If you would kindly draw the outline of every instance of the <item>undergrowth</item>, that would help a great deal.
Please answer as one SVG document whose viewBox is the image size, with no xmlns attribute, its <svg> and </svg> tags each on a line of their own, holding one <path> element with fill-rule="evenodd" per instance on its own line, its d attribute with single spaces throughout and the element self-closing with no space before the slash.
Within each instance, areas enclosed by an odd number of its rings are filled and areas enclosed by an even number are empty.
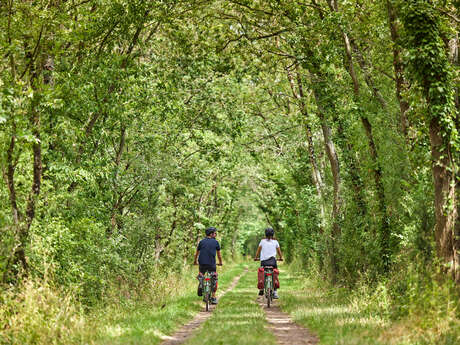
<svg viewBox="0 0 460 345">
<path fill-rule="evenodd" d="M 179 273 L 157 273 L 150 279 L 135 283 L 116 278 L 98 305 L 88 308 L 77 299 L 78 294 L 69 289 L 64 290 L 54 286 L 52 278 L 29 278 L 18 285 L 2 289 L 0 296 L 0 345 L 67 344 L 153 344 L 159 342 L 162 335 L 171 333 L 179 324 L 191 319 L 201 306 L 196 297 L 196 267 L 186 267 Z M 236 273 L 243 268 L 237 266 L 229 265 L 220 277 L 220 283 L 224 288 Z"/>
<path fill-rule="evenodd" d="M 353 288 L 332 286 L 315 272 L 295 271 L 292 264 L 281 281 L 284 287 L 283 297 L 280 301 L 282 308 L 292 314 L 296 321 L 308 327 L 320 337 L 321 344 L 364 344 L 375 345 L 379 344 L 398 345 L 449 345 L 460 344 L 460 304 L 459 294 L 453 282 L 432 270 L 411 265 L 390 275 L 390 278 L 371 283 L 365 279 L 355 284 Z"/>
</svg>

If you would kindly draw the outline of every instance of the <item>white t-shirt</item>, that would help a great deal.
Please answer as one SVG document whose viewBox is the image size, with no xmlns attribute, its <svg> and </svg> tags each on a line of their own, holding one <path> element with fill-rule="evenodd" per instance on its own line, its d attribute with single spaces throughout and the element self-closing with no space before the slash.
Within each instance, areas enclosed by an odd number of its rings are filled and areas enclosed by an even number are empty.
<svg viewBox="0 0 460 345">
<path fill-rule="evenodd" d="M 263 261 L 268 259 L 271 257 L 276 257 L 276 248 L 280 248 L 278 241 L 273 239 L 269 240 L 265 239 L 262 239 L 259 244 L 259 247 L 262 247 L 260 255 L 260 260 Z"/>
</svg>

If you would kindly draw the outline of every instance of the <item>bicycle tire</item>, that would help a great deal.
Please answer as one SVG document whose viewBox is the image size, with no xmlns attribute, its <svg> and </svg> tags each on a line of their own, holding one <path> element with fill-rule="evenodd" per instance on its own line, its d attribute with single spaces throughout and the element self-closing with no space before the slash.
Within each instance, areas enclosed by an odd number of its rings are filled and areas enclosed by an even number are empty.
<svg viewBox="0 0 460 345">
<path fill-rule="evenodd" d="M 270 308 L 271 303 L 272 291 L 272 281 L 269 277 L 266 282 L 266 291 L 265 295 L 267 300 L 267 308 Z"/>
<path fill-rule="evenodd" d="M 209 280 L 209 274 L 207 271 L 205 274 L 205 299 L 204 297 L 205 303 L 205 309 L 207 313 L 209 311 L 209 307 L 211 295 L 211 288 Z"/>
</svg>

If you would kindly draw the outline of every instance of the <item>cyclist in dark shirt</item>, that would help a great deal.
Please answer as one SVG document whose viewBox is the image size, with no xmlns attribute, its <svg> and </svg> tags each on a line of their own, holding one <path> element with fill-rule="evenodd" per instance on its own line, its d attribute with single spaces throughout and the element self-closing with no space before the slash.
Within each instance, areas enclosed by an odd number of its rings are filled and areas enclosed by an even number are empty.
<svg viewBox="0 0 460 345">
<path fill-rule="evenodd" d="M 219 261 L 219 266 L 223 265 L 222 264 L 222 260 L 220 250 L 221 249 L 219 243 L 215 238 L 217 234 L 217 229 L 213 227 L 206 228 L 206 238 L 202 239 L 199 243 L 195 254 L 194 261 L 194 265 L 197 265 L 199 262 L 199 274 L 197 278 L 200 281 L 198 289 L 198 296 L 202 296 L 203 276 L 206 271 L 211 272 L 213 283 L 213 289 L 211 301 L 212 304 L 217 304 L 217 300 L 215 296 L 217 288 L 216 253 Z"/>
</svg>

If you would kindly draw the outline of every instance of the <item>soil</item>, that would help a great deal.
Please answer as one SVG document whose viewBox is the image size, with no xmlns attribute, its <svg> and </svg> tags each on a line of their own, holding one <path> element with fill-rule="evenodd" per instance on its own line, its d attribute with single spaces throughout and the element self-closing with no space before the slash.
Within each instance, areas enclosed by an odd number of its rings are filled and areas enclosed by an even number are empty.
<svg viewBox="0 0 460 345">
<path fill-rule="evenodd" d="M 264 310 L 266 314 L 269 328 L 277 338 L 277 342 L 281 345 L 313 345 L 318 344 L 319 341 L 317 337 L 312 334 L 305 328 L 295 323 L 288 314 L 281 311 L 277 304 L 276 300 L 272 302 L 271 308 L 267 308 L 266 302 L 263 296 L 259 296 L 257 300 L 259 304 Z"/>
<path fill-rule="evenodd" d="M 278 306 L 276 301 L 273 301 L 271 307 L 267 308 L 265 301 L 263 296 L 258 296 L 257 301 L 264 310 L 266 314 L 269 329 L 276 337 L 278 344 L 283 345 L 315 345 L 319 342 L 317 337 L 312 334 L 305 328 L 295 323 L 287 313 L 282 312 Z M 194 332 L 198 327 L 210 317 L 215 309 L 215 305 L 210 305 L 210 311 L 206 312 L 204 306 L 194 319 L 184 326 L 171 336 L 163 336 L 164 341 L 160 345 L 174 345 L 183 344 Z M 236 276 L 229 288 L 217 296 L 221 297 L 236 286 L 241 276 Z"/>
<path fill-rule="evenodd" d="M 203 306 L 202 310 L 196 315 L 194 319 L 187 324 L 182 327 L 171 336 L 163 336 L 164 341 L 160 345 L 176 345 L 183 344 L 192 334 L 199 326 L 209 318 L 216 307 L 215 305 L 209 305 L 209 309 L 208 313 L 205 309 L 205 306 Z M 235 277 L 230 286 L 224 291 L 220 294 L 216 293 L 219 298 L 225 295 L 227 292 L 232 290 L 237 284 L 241 276 L 242 275 Z"/>
</svg>

